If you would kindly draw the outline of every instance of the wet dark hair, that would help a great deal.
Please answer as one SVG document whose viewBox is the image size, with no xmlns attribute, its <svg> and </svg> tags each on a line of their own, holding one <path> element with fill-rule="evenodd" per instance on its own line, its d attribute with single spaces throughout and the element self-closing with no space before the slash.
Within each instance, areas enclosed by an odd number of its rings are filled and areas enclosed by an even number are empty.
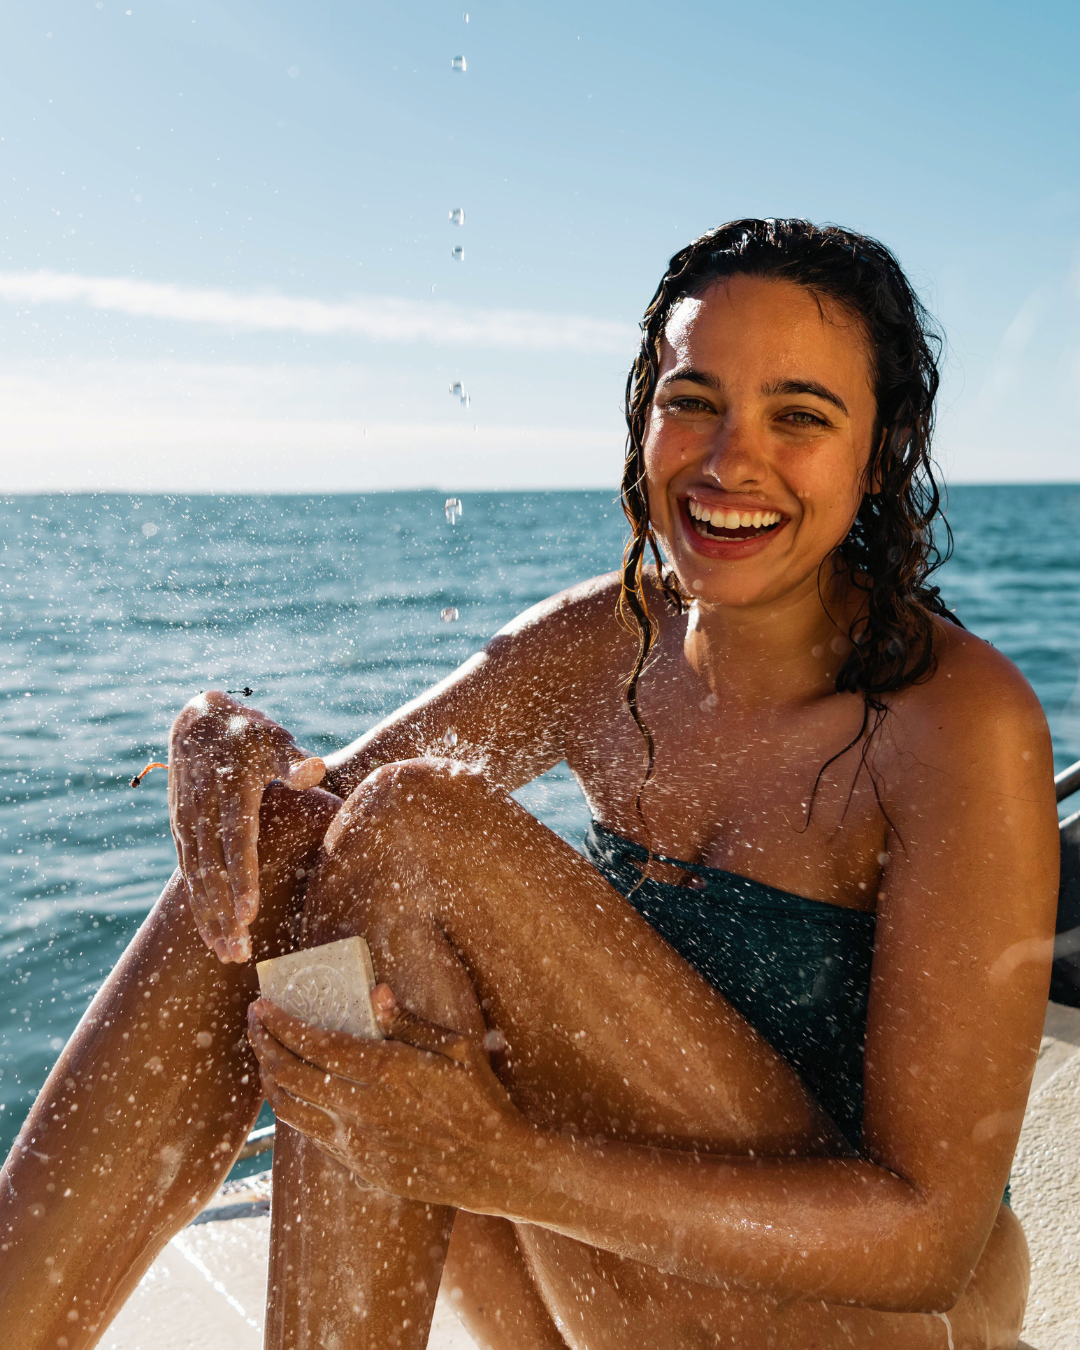
<svg viewBox="0 0 1080 1350">
<path fill-rule="evenodd" d="M 637 804 L 655 769 L 655 743 L 637 705 L 638 685 L 657 634 L 642 578 L 647 548 L 655 558 L 657 583 L 672 612 L 683 612 L 687 603 L 675 576 L 664 564 L 650 524 L 644 457 L 646 426 L 657 384 L 664 330 L 673 307 L 684 298 L 700 296 L 712 283 L 738 275 L 789 281 L 837 304 L 860 322 L 866 339 L 877 406 L 865 492 L 849 533 L 834 552 L 865 599 L 847 633 L 855 647 L 836 677 L 836 691 L 861 693 L 865 712 L 859 734 L 821 767 L 811 795 L 807 817 L 823 775 L 830 765 L 862 741 L 861 764 L 886 712 L 884 697 L 930 677 L 935 668 L 933 615 L 959 622 L 946 609 L 930 577 L 951 553 L 952 535 L 944 518 L 930 454 L 942 339 L 892 253 L 875 239 L 833 226 L 816 226 L 803 219 L 747 219 L 733 221 L 705 234 L 674 255 L 643 317 L 641 345 L 626 382 L 627 451 L 622 484 L 622 503 L 632 531 L 624 553 L 619 615 L 638 637 L 638 654 L 626 687 L 626 702 L 648 748 L 648 767 Z M 936 547 L 932 528 L 937 519 L 943 528 L 944 548 Z"/>
</svg>

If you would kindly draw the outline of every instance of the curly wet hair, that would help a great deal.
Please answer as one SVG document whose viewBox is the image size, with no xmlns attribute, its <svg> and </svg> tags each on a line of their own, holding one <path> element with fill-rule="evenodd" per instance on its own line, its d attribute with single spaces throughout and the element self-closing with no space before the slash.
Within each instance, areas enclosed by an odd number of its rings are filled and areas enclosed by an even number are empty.
<svg viewBox="0 0 1080 1350">
<path fill-rule="evenodd" d="M 861 742 L 863 766 L 870 741 L 886 713 L 885 697 L 930 677 L 935 667 L 933 615 L 959 622 L 945 607 L 930 577 L 951 553 L 952 535 L 941 511 L 941 496 L 930 455 L 942 338 L 890 250 L 873 238 L 834 226 L 818 226 L 802 219 L 745 219 L 721 225 L 675 253 L 641 321 L 641 344 L 626 383 L 627 450 L 620 498 L 632 530 L 624 554 L 618 614 L 638 637 L 638 654 L 626 687 L 626 701 L 648 749 L 648 766 L 642 792 L 653 775 L 655 744 L 638 706 L 638 685 L 657 635 L 642 576 L 648 549 L 656 562 L 656 582 L 673 613 L 687 607 L 676 577 L 664 564 L 650 522 L 643 444 L 657 383 L 665 325 L 674 306 L 684 298 L 700 296 L 712 283 L 738 275 L 789 281 L 842 307 L 861 323 L 870 357 L 877 412 L 864 494 L 849 533 L 834 552 L 865 597 L 847 633 L 854 648 L 836 677 L 836 690 L 861 693 L 865 710 L 860 733 L 821 767 L 809 805 L 828 766 Z M 943 548 L 935 543 L 934 524 L 941 525 Z"/>
</svg>

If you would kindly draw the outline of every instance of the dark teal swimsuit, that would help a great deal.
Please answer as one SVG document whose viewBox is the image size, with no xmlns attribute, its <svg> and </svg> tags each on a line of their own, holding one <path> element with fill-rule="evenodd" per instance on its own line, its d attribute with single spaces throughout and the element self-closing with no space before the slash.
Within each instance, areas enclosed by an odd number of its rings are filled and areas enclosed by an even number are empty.
<svg viewBox="0 0 1080 1350">
<path fill-rule="evenodd" d="M 793 1066 L 854 1147 L 858 1148 L 862 1121 L 864 1044 L 876 921 L 874 915 L 802 897 L 726 871 L 658 856 L 653 860 L 678 866 L 701 880 L 700 889 L 643 878 L 634 863 L 647 861 L 648 851 L 593 822 L 584 843 L 590 861 L 668 943 L 744 1016 Z"/>
</svg>

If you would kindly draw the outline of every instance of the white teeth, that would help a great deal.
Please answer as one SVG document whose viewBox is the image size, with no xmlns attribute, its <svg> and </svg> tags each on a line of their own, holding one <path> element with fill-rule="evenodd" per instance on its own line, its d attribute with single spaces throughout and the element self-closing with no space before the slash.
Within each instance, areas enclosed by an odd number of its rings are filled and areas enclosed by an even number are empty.
<svg viewBox="0 0 1080 1350">
<path fill-rule="evenodd" d="M 779 522 L 783 518 L 779 512 L 771 511 L 742 512 L 721 508 L 711 509 L 692 498 L 687 498 L 687 511 L 694 520 L 718 529 L 733 530 L 740 528 L 767 528 Z"/>
</svg>

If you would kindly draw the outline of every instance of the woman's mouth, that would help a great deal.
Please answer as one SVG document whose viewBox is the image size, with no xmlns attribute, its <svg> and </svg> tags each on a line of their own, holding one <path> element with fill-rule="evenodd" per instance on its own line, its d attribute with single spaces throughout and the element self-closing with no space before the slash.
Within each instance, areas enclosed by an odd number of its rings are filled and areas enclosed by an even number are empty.
<svg viewBox="0 0 1080 1350">
<path fill-rule="evenodd" d="M 682 504 L 692 532 L 703 539 L 730 543 L 753 540 L 764 536 L 775 530 L 785 519 L 781 513 L 774 510 L 739 510 L 708 506 L 689 496 Z"/>
</svg>

